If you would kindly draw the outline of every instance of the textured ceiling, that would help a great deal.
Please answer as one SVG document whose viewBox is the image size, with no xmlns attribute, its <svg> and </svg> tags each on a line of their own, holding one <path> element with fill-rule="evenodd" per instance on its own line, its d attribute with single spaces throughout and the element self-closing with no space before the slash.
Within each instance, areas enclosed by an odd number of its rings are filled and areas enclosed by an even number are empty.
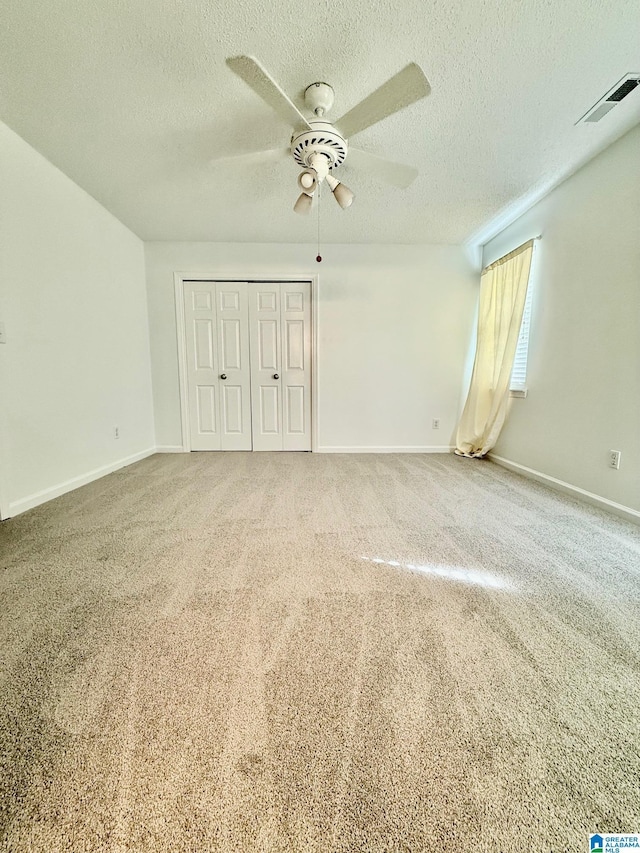
<svg viewBox="0 0 640 853">
<path fill-rule="evenodd" d="M 108 0 L 4 0 L 0 38 L 0 118 L 145 240 L 308 242 L 316 238 L 317 218 L 294 215 L 297 169 L 292 159 L 264 165 L 211 164 L 214 157 L 289 144 L 289 129 L 225 65 L 226 56 L 254 54 L 302 109 L 304 87 L 319 79 L 335 88 L 334 120 L 410 61 L 419 62 L 432 84 L 432 96 L 354 137 L 354 145 L 417 166 L 421 175 L 407 191 L 393 188 L 345 164 L 341 178 L 357 193 L 353 207 L 343 212 L 326 192 L 320 207 L 323 242 L 462 243 L 505 211 L 557 182 L 640 121 L 640 87 L 598 124 L 573 126 L 577 119 L 627 71 L 640 71 L 640 3 L 636 0 L 439 0 L 427 5 L 421 0 L 323 0 L 306 6 L 286 0 Z"/>
</svg>

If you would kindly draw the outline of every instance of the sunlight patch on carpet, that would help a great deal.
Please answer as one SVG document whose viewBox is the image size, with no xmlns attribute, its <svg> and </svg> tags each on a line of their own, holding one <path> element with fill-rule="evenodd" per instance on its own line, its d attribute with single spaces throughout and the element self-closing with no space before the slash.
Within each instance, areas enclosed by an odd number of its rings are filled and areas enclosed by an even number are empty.
<svg viewBox="0 0 640 853">
<path fill-rule="evenodd" d="M 488 572 L 476 569 L 470 569 L 463 567 L 429 563 L 424 565 L 408 564 L 393 560 L 386 560 L 377 557 L 373 558 L 361 556 L 362 560 L 376 564 L 381 564 L 420 573 L 439 577 L 457 582 L 497 589 L 508 589 L 512 586 L 506 581 Z"/>
</svg>

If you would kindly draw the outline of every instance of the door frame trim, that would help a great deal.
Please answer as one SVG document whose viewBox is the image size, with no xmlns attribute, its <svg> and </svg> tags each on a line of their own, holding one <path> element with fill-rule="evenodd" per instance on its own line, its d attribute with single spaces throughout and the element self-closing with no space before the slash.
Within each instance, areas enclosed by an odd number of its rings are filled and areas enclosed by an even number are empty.
<svg viewBox="0 0 640 853">
<path fill-rule="evenodd" d="M 246 282 L 250 285 L 258 283 L 280 283 L 310 282 L 311 296 L 311 452 L 317 452 L 318 442 L 318 319 L 317 300 L 319 289 L 319 275 L 315 274 L 282 275 L 248 276 L 239 275 L 236 270 L 225 273 L 220 271 L 174 271 L 174 290 L 176 325 L 182 441 L 182 452 L 191 452 L 189 407 L 188 399 L 186 337 L 184 303 L 184 282 L 191 281 Z"/>
</svg>

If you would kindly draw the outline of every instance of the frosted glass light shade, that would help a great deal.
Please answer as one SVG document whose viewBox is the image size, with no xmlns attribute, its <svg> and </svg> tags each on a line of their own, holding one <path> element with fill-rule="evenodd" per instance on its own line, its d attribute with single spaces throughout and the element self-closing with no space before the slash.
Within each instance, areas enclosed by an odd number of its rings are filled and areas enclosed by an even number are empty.
<svg viewBox="0 0 640 853">
<path fill-rule="evenodd" d="M 297 213 L 303 215 L 307 214 L 311 211 L 312 205 L 312 196 L 303 191 L 295 203 L 293 209 Z"/>
<path fill-rule="evenodd" d="M 342 183 L 338 183 L 338 184 L 333 192 L 335 198 L 341 208 L 345 209 L 351 205 L 354 199 L 354 195 L 352 191 Z"/>
<path fill-rule="evenodd" d="M 326 179 L 329 186 L 338 204 L 344 209 L 350 206 L 354 198 L 353 192 L 347 187 L 329 174 Z"/>
</svg>

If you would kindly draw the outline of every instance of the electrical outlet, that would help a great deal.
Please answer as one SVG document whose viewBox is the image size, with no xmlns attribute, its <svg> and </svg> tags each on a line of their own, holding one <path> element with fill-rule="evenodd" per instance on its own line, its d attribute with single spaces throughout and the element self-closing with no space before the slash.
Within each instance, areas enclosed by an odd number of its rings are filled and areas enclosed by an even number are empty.
<svg viewBox="0 0 640 853">
<path fill-rule="evenodd" d="M 621 455 L 621 451 L 611 450 L 609 453 L 609 464 L 611 468 L 618 469 L 620 468 Z"/>
<path fill-rule="evenodd" d="M 434 418 L 432 422 L 432 428 L 435 430 L 440 428 L 440 419 L 436 418 Z"/>
<path fill-rule="evenodd" d="M 116 426 L 114 428 L 114 439 L 119 439 L 120 435 L 119 434 L 119 428 L 120 427 Z"/>
</svg>

